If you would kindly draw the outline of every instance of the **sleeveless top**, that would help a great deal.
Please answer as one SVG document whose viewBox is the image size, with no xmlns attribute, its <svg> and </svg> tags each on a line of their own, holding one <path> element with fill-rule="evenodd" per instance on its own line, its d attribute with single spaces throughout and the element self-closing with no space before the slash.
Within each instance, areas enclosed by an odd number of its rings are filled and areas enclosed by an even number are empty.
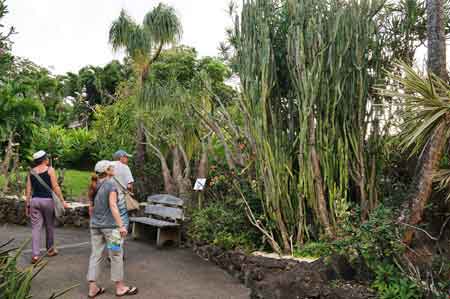
<svg viewBox="0 0 450 299">
<path fill-rule="evenodd" d="M 30 174 L 30 177 L 32 189 L 32 197 L 47 198 L 52 198 L 52 196 L 51 192 L 46 189 L 34 176 Z M 44 182 L 46 182 L 49 187 L 52 188 L 51 180 L 47 170 L 45 172 L 38 174 Z"/>
</svg>

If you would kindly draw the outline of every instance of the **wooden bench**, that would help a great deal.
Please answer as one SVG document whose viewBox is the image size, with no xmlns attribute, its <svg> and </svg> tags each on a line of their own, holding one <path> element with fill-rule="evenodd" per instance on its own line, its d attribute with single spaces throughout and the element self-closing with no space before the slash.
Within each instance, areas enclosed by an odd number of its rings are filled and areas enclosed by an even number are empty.
<svg viewBox="0 0 450 299">
<path fill-rule="evenodd" d="M 176 245 L 180 245 L 181 233 L 180 225 L 184 219 L 184 212 L 183 208 L 184 204 L 183 200 L 173 196 L 165 194 L 160 194 L 147 197 L 148 204 L 145 208 L 145 213 L 148 217 L 131 217 L 130 221 L 132 224 L 132 237 L 137 240 L 142 234 L 143 226 L 147 226 L 156 227 L 157 231 L 156 238 L 156 243 L 157 247 L 162 247 L 166 241 L 173 241 Z"/>
</svg>

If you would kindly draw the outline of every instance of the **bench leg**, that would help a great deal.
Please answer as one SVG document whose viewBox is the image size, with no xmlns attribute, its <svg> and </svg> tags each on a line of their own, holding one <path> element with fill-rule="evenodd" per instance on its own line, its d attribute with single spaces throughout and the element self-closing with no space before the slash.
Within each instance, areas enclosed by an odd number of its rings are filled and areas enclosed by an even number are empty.
<svg viewBox="0 0 450 299">
<path fill-rule="evenodd" d="M 138 223 L 137 222 L 133 222 L 132 231 L 132 238 L 135 240 L 139 238 L 140 238 L 140 227 Z"/>
<path fill-rule="evenodd" d="M 157 247 L 160 248 L 163 246 L 166 241 L 173 241 L 176 245 L 177 247 L 180 243 L 181 233 L 180 228 L 176 227 L 174 228 L 158 228 L 157 231 Z"/>
</svg>

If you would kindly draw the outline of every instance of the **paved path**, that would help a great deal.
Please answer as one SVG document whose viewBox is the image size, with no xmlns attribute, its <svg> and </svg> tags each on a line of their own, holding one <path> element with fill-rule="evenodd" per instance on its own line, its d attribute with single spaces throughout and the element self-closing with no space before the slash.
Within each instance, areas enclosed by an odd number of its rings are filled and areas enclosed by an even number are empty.
<svg viewBox="0 0 450 299">
<path fill-rule="evenodd" d="M 139 287 L 140 295 L 128 298 L 175 299 L 204 299 L 249 299 L 249 291 L 238 282 L 223 271 L 210 263 L 202 260 L 188 249 L 175 249 L 167 248 L 160 250 L 156 249 L 154 245 L 144 241 L 140 242 L 129 240 L 126 245 L 126 253 L 125 274 L 128 281 Z M 32 290 L 33 298 L 46 299 L 50 296 L 52 290 L 61 289 L 80 283 L 81 285 L 63 298 L 86 298 L 87 288 L 85 282 L 85 277 L 90 250 L 88 230 L 65 228 L 57 230 L 56 234 L 57 244 L 60 249 L 60 255 L 50 259 L 46 268 L 35 280 Z M 31 236 L 31 228 L 11 225 L 0 226 L 0 242 L 14 236 L 18 245 Z M 105 270 L 99 281 L 106 288 L 108 293 L 97 298 L 101 299 L 115 298 L 114 293 L 113 283 L 109 281 L 109 267 L 105 264 Z M 25 265 L 30 259 L 30 252 L 29 247 L 24 253 L 21 262 Z"/>
</svg>

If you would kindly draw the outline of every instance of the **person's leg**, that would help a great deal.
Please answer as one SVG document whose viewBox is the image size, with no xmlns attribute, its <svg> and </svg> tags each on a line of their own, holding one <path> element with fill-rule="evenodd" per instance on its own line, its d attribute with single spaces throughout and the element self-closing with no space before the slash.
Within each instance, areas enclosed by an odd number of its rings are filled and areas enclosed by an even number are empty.
<svg viewBox="0 0 450 299">
<path fill-rule="evenodd" d="M 129 230 L 129 218 L 128 209 L 127 209 L 125 196 L 122 192 L 119 194 L 118 207 L 121 218 L 122 221 L 125 227 Z M 125 245 L 123 248 L 122 254 L 124 262 L 126 258 L 126 256 Z"/>
<path fill-rule="evenodd" d="M 122 242 L 120 250 L 116 251 L 114 250 L 108 249 L 108 255 L 110 259 L 111 263 L 111 280 L 116 282 L 124 280 L 123 279 L 124 274 L 123 267 L 123 244 Z M 112 238 L 112 229 L 103 229 L 102 231 L 104 235 L 107 242 Z"/>
<path fill-rule="evenodd" d="M 47 251 L 51 250 L 56 253 L 54 246 L 54 227 L 55 223 L 54 210 L 54 203 L 52 198 L 42 202 L 42 212 L 43 214 L 46 233 L 46 247 Z"/>
<path fill-rule="evenodd" d="M 129 292 L 130 295 L 137 294 L 137 288 L 133 287 L 126 286 L 124 282 L 124 274 L 123 251 L 123 242 L 122 242 L 120 251 L 114 251 L 110 249 L 108 251 L 111 262 L 111 280 L 115 282 L 116 288 L 116 294 L 122 295 L 123 294 Z M 108 229 L 103 231 L 107 240 L 112 236 L 112 230 Z"/>
<path fill-rule="evenodd" d="M 90 257 L 87 278 L 89 285 L 89 296 L 92 296 L 99 292 L 99 288 L 96 283 L 98 275 L 100 271 L 101 262 L 103 261 L 102 253 L 105 247 L 106 243 L 104 236 L 101 231 L 102 230 L 96 229 L 91 229 L 91 255 Z"/>
<path fill-rule="evenodd" d="M 32 227 L 32 258 L 35 258 L 40 256 L 40 241 L 41 231 L 44 220 L 43 221 L 43 216 L 40 210 L 40 203 L 41 199 L 39 198 L 34 198 L 31 200 L 30 209 L 30 215 Z"/>
</svg>

